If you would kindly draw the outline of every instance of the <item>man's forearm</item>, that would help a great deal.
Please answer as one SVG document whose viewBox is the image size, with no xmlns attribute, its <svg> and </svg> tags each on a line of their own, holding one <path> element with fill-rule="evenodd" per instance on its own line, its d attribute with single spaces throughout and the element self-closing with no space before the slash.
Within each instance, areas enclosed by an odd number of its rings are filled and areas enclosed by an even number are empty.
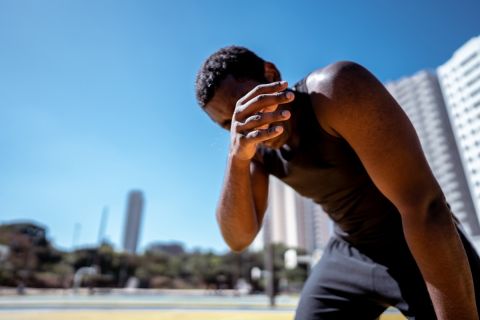
<svg viewBox="0 0 480 320">
<path fill-rule="evenodd" d="M 404 233 L 409 247 L 419 267 L 425 281 L 437 315 L 438 320 L 453 319 L 457 320 L 478 319 L 471 271 L 465 251 L 447 206 L 442 205 L 434 209 L 437 211 L 423 215 L 424 219 L 417 218 L 422 216 L 421 212 L 412 212 L 403 215 L 403 223 Z"/>
<path fill-rule="evenodd" d="M 253 240 L 259 229 L 259 223 L 257 219 L 251 185 L 250 166 L 250 161 L 236 159 L 232 156 L 228 157 L 227 168 L 224 182 L 217 210 L 217 218 L 223 237 L 231 249 L 235 251 L 240 251 L 250 244 Z"/>
</svg>

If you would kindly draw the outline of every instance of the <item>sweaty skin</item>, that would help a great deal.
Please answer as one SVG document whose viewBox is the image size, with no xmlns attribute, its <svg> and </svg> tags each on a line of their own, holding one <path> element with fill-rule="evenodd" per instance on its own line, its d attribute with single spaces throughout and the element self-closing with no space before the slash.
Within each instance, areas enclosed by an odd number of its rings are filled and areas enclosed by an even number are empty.
<svg viewBox="0 0 480 320">
<path fill-rule="evenodd" d="M 338 62 L 310 74 L 307 80 L 307 87 L 319 125 L 332 135 L 345 139 L 355 151 L 375 185 L 396 207 L 401 215 L 404 235 L 428 288 L 438 319 L 478 319 L 471 273 L 466 254 L 457 232 L 443 194 L 427 163 L 414 128 L 401 108 L 382 85 L 368 70 L 353 62 Z M 284 91 L 288 84 L 280 82 L 280 76 L 274 65 L 267 62 L 265 66 L 265 77 L 273 83 L 263 84 L 252 81 L 239 81 L 230 76 L 223 81 L 205 110 L 212 119 L 230 132 L 231 142 L 224 183 L 217 210 L 217 218 L 223 237 L 232 250 L 241 251 L 251 243 L 260 229 L 266 207 L 268 192 L 268 175 L 260 165 L 252 160 L 259 144 L 272 148 L 287 148 L 296 144 L 294 127 L 295 99 Z M 282 110 L 289 110 L 286 114 L 282 115 Z"/>
</svg>

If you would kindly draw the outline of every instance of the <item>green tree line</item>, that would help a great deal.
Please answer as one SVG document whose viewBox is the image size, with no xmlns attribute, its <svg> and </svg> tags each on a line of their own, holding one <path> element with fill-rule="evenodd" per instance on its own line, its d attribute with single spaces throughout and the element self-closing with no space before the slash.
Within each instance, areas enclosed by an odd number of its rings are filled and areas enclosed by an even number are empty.
<svg viewBox="0 0 480 320">
<path fill-rule="evenodd" d="M 115 251 L 112 245 L 104 243 L 98 247 L 76 249 L 69 252 L 56 249 L 46 237 L 45 229 L 32 223 L 12 224 L 0 225 L 0 245 L 2 249 L 0 256 L 0 286 L 50 288 L 72 288 L 75 271 L 83 267 L 95 267 L 98 273 L 82 278 L 81 286 L 93 288 L 121 288 L 126 286 L 129 279 L 135 278 L 139 288 L 192 289 L 207 289 L 218 290 L 235 288 L 240 279 L 249 284 L 252 292 L 263 292 L 265 287 L 264 279 L 252 277 L 252 268 L 264 269 L 264 251 L 247 251 L 240 253 L 227 252 L 221 253 L 198 250 L 186 251 L 180 243 L 156 243 L 149 246 L 144 253 L 136 255 Z M 287 248 L 281 245 L 274 245 L 275 282 L 277 290 L 300 290 L 307 276 L 306 265 L 289 270 L 284 267 L 284 254 Z"/>
</svg>

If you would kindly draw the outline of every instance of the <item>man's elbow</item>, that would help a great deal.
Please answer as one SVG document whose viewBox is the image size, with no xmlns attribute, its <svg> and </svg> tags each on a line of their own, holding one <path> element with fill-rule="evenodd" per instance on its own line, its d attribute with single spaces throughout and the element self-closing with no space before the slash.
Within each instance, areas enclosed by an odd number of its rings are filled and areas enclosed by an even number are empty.
<svg viewBox="0 0 480 320">
<path fill-rule="evenodd" d="M 234 225 L 222 223 L 222 221 L 219 214 L 217 214 L 217 221 L 219 225 L 222 236 L 225 242 L 228 246 L 233 252 L 239 253 L 243 251 L 248 248 L 250 244 L 254 241 L 259 231 L 259 227 L 256 225 L 248 225 L 240 224 Z"/>
<path fill-rule="evenodd" d="M 227 241 L 226 239 L 226 242 L 231 251 L 235 253 L 241 253 L 246 250 L 253 241 Z"/>
<path fill-rule="evenodd" d="M 240 253 L 247 249 L 255 239 L 259 229 L 253 229 L 253 228 L 249 230 L 244 229 L 242 230 L 236 230 L 233 232 L 226 232 L 226 229 L 222 234 L 225 241 L 228 246 L 233 252 Z"/>
<path fill-rule="evenodd" d="M 453 221 L 453 217 L 450 209 L 442 192 L 440 192 L 433 196 L 425 199 L 414 204 L 401 206 L 398 208 L 401 215 L 404 226 L 417 227 L 426 227 L 446 225 L 450 225 Z"/>
<path fill-rule="evenodd" d="M 228 245 L 231 251 L 238 254 L 243 252 L 244 251 L 248 248 L 248 245 L 237 245 L 239 244 L 231 245 L 230 244 Z"/>
<path fill-rule="evenodd" d="M 240 253 L 249 247 L 249 246 L 254 240 L 258 232 L 259 231 L 252 228 L 250 230 L 244 229 L 240 230 L 236 229 L 233 230 L 221 227 L 221 233 L 223 238 L 225 242 L 228 246 L 233 252 Z"/>
</svg>

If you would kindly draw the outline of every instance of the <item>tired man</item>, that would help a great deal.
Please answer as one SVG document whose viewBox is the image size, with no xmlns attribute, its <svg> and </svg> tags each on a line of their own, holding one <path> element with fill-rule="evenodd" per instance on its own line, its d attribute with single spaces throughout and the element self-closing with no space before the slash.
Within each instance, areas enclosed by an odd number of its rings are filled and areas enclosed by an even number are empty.
<svg viewBox="0 0 480 320">
<path fill-rule="evenodd" d="M 240 251 L 248 247 L 260 230 L 267 203 L 268 177 L 274 175 L 303 195 L 319 203 L 335 223 L 335 231 L 319 263 L 315 266 L 304 287 L 296 313 L 296 319 L 375 319 L 389 306 L 397 307 L 408 319 L 477 319 L 480 302 L 480 259 L 464 235 L 427 163 L 414 128 L 401 108 L 380 82 L 366 69 L 354 62 L 337 62 L 312 72 L 290 89 L 275 65 L 262 59 L 246 48 L 231 46 L 219 50 L 206 59 L 197 76 L 196 92 L 199 103 L 212 120 L 230 132 L 230 145 L 224 183 L 217 210 L 217 218 L 223 238 L 232 250 Z"/>
</svg>

